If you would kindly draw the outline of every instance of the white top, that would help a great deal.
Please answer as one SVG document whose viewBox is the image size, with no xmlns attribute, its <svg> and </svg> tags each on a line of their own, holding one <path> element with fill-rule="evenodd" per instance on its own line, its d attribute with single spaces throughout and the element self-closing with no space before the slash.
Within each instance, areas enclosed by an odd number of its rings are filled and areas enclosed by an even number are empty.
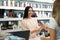
<svg viewBox="0 0 60 40">
<path fill-rule="evenodd" d="M 39 28 L 38 23 L 36 19 L 37 18 L 33 18 L 29 19 L 26 19 L 22 20 L 22 28 L 23 26 L 25 30 L 25 28 L 30 30 L 31 31 L 35 30 L 35 29 Z"/>
<path fill-rule="evenodd" d="M 40 28 L 38 25 L 37 19 L 35 18 L 32 18 L 28 19 L 23 19 L 22 22 L 22 26 L 23 30 L 28 30 L 32 31 L 37 29 Z M 33 40 L 31 39 L 36 40 L 34 39 L 38 40 L 36 39 L 37 37 L 36 34 L 37 33 L 34 33 L 30 35 L 30 37 L 35 36 L 36 36 L 35 38 L 30 39 L 32 38 L 28 39 L 31 40 Z M 38 39 L 40 39 L 39 36 Z"/>
<path fill-rule="evenodd" d="M 53 19 L 55 18 L 51 18 L 48 25 L 50 29 L 51 28 L 56 30 L 56 40 L 60 40 L 60 26 L 59 28 L 55 20 Z"/>
</svg>

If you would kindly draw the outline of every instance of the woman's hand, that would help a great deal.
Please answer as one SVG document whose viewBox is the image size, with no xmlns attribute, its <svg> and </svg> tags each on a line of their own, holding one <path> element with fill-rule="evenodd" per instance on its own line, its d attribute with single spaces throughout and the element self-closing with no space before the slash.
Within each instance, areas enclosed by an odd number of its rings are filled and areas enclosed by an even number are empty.
<svg viewBox="0 0 60 40">
<path fill-rule="evenodd" d="M 48 31 L 49 30 L 48 26 L 42 23 L 40 23 L 41 28 L 47 30 Z"/>
</svg>

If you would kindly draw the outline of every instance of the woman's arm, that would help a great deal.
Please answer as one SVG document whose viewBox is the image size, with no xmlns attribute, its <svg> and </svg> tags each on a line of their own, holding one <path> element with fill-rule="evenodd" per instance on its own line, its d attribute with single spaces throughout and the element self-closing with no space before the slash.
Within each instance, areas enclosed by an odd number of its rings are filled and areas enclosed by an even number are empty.
<svg viewBox="0 0 60 40">
<path fill-rule="evenodd" d="M 50 34 L 50 40 L 55 40 L 56 38 L 56 31 L 53 29 L 49 28 Z"/>
<path fill-rule="evenodd" d="M 33 33 L 37 33 L 41 31 L 42 29 L 43 28 L 38 28 L 30 32 Z"/>
</svg>

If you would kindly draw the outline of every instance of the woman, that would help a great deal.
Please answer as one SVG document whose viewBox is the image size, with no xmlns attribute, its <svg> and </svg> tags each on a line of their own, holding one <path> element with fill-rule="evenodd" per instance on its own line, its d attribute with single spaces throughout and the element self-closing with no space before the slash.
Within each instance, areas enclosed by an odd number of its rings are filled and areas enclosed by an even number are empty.
<svg viewBox="0 0 60 40">
<path fill-rule="evenodd" d="M 50 40 L 60 40 L 60 0 L 56 0 L 54 3 L 53 7 L 53 11 L 52 15 L 53 17 L 50 21 L 49 25 L 48 25 L 50 28 L 49 27 L 50 31 Z"/>
<path fill-rule="evenodd" d="M 28 6 L 25 8 L 24 15 L 22 22 L 22 29 L 25 30 L 30 30 L 30 40 L 33 40 L 31 39 L 36 40 L 36 38 L 39 40 L 41 40 L 39 39 L 41 38 L 36 36 L 41 29 L 39 25 L 38 27 L 38 23 L 36 19 L 31 17 L 31 16 L 33 12 L 33 10 L 31 6 Z"/>
</svg>

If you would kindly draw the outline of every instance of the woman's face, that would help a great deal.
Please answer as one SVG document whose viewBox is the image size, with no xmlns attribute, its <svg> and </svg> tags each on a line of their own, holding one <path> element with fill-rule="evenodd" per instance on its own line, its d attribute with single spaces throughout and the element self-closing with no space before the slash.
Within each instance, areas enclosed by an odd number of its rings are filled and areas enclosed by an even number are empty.
<svg viewBox="0 0 60 40">
<path fill-rule="evenodd" d="M 28 13 L 28 17 L 31 17 L 32 13 L 33 13 L 32 8 L 29 8 Z"/>
</svg>

